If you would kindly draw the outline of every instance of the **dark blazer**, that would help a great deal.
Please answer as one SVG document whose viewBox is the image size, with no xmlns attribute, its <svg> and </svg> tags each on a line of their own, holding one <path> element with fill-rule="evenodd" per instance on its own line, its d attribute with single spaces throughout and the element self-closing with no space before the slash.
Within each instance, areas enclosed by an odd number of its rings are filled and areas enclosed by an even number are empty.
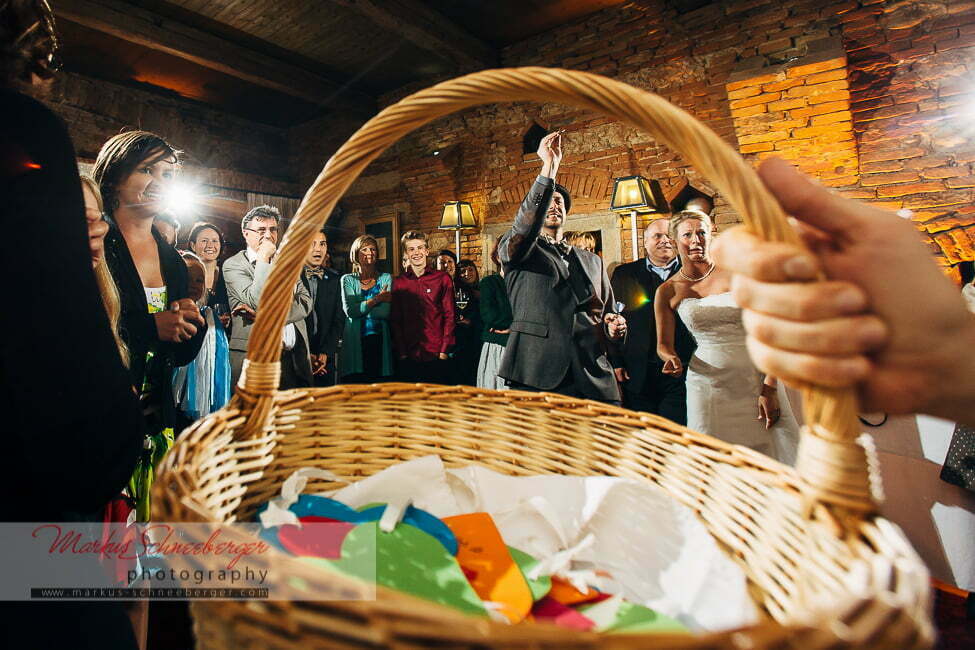
<svg viewBox="0 0 975 650">
<path fill-rule="evenodd" d="M 305 319 L 309 342 L 309 353 L 314 354 L 327 354 L 331 359 L 336 351 L 345 326 L 345 315 L 342 307 L 341 276 L 337 272 L 326 268 L 322 279 L 318 281 L 312 312 Z M 301 281 L 311 294 L 310 282 L 302 270 Z"/>
<path fill-rule="evenodd" d="M 514 382 L 545 390 L 556 388 L 571 370 L 576 389 L 594 400 L 620 400 L 620 393 L 607 352 L 609 345 L 603 320 L 604 315 L 614 310 L 614 295 L 601 257 L 571 246 L 568 257 L 570 273 L 558 252 L 547 242 L 538 238 L 554 189 L 554 180 L 539 176 L 522 202 L 512 228 L 501 237 L 499 252 L 505 270 L 505 279 L 513 315 L 511 331 L 499 371 L 499 376 Z"/>
<path fill-rule="evenodd" d="M 119 291 L 121 303 L 120 334 L 128 347 L 130 356 L 129 369 L 131 382 L 141 392 L 144 377 L 148 376 L 153 388 L 152 400 L 146 406 L 158 406 L 162 421 L 149 423 L 149 431 L 155 433 L 160 426 L 174 426 L 177 420 L 172 387 L 172 372 L 175 367 L 183 366 L 195 359 L 199 352 L 206 332 L 206 326 L 198 326 L 196 335 L 187 341 L 176 343 L 159 341 L 154 315 L 149 314 L 143 285 L 126 243 L 116 224 L 110 221 L 110 229 L 105 241 L 106 259 Z M 168 303 L 188 297 L 188 275 L 185 263 L 177 251 L 165 241 L 153 226 L 152 232 L 156 241 L 162 274 L 167 290 Z M 146 354 L 153 350 L 153 358 L 147 367 Z"/>
<path fill-rule="evenodd" d="M 626 304 L 623 313 L 628 325 L 628 333 L 619 361 L 631 378 L 627 384 L 628 391 L 641 392 L 649 369 L 659 372 L 663 364 L 656 353 L 656 328 L 654 310 L 655 291 L 665 282 L 658 275 L 648 269 L 646 257 L 618 266 L 613 272 L 612 283 L 616 299 Z M 686 367 L 696 347 L 694 339 L 680 319 L 676 316 L 675 346 L 678 355 Z M 671 275 L 675 274 L 680 267 L 679 260 Z"/>
</svg>

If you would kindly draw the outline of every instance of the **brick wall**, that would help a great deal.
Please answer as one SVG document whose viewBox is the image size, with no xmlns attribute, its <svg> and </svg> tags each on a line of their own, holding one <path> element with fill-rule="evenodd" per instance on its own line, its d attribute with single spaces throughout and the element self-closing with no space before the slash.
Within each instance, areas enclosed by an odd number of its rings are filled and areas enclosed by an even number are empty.
<svg viewBox="0 0 975 650">
<path fill-rule="evenodd" d="M 140 128 L 157 133 L 185 153 L 185 173 L 227 195 L 245 197 L 248 191 L 297 196 L 301 193 L 292 173 L 286 130 L 253 123 L 206 107 L 197 103 L 89 78 L 81 75 L 65 72 L 58 75 L 47 90 L 36 95 L 54 110 L 66 122 L 80 159 L 92 161 L 104 142 L 110 137 L 125 129 Z"/>
<path fill-rule="evenodd" d="M 752 160 L 773 154 L 785 156 L 841 193 L 894 209 L 911 208 L 939 263 L 945 266 L 972 257 L 975 232 L 972 203 L 975 121 L 967 112 L 975 86 L 968 78 L 975 52 L 975 0 L 909 1 L 749 0 L 742 2 L 718 2 L 682 15 L 664 2 L 643 1 L 608 9 L 504 49 L 503 66 L 545 65 L 597 72 L 658 93 L 692 113 Z M 372 164 L 343 199 L 345 230 L 357 232 L 359 218 L 400 214 L 402 227 L 434 231 L 443 201 L 470 200 L 483 225 L 510 220 L 516 203 L 507 189 L 524 185 L 540 167 L 535 156 L 522 154 L 522 136 L 533 123 L 566 130 L 564 172 L 608 178 L 638 173 L 660 180 L 666 192 L 686 179 L 707 192 L 711 189 L 680 157 L 635 130 L 599 116 L 553 104 L 515 104 L 478 107 L 437 121 L 406 138 Z M 317 137 L 292 138 L 292 159 L 303 182 L 314 177 L 329 154 L 357 125 L 346 120 L 315 124 Z M 612 186 L 608 183 L 601 196 L 574 207 L 573 212 L 606 210 Z M 719 227 L 740 220 L 719 196 L 715 212 Z M 479 258 L 480 230 L 464 233 L 464 255 Z M 630 251 L 628 223 L 621 223 L 620 236 L 625 259 Z M 383 99 L 387 105 L 418 88 L 405 88 Z"/>
</svg>

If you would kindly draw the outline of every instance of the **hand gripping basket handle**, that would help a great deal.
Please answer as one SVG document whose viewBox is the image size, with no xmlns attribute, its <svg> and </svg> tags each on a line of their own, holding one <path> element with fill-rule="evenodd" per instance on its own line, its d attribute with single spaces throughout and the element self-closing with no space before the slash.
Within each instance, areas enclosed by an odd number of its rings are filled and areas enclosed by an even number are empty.
<svg viewBox="0 0 975 650">
<path fill-rule="evenodd" d="M 247 408 L 248 420 L 241 433 L 248 436 L 266 427 L 279 377 L 280 333 L 293 296 L 293 291 L 312 239 L 345 192 L 362 171 L 388 147 L 413 130 L 447 114 L 481 104 L 516 101 L 556 102 L 595 111 L 646 131 L 658 141 L 680 153 L 722 193 L 751 230 L 766 240 L 799 243 L 799 238 L 787 222 L 786 215 L 752 169 L 724 140 L 684 111 L 656 95 L 599 75 L 559 69 L 529 67 L 482 71 L 435 85 L 389 106 L 360 128 L 330 159 L 305 196 L 288 231 L 263 293 L 237 395 Z M 798 464 L 809 508 L 855 520 L 875 510 L 866 450 L 857 442 L 859 432 L 854 391 L 811 386 L 803 388 L 807 427 L 803 431 Z"/>
</svg>

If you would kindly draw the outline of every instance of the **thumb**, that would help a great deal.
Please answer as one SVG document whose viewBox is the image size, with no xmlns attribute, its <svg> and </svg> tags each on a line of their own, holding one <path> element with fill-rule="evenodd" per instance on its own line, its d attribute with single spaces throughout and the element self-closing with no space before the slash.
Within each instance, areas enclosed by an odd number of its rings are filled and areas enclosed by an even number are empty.
<svg viewBox="0 0 975 650">
<path fill-rule="evenodd" d="M 768 158 L 759 166 L 758 173 L 765 185 L 775 197 L 786 212 L 804 222 L 831 234 L 840 234 L 862 227 L 866 220 L 864 216 L 876 209 L 838 196 L 824 187 L 812 181 L 787 162 L 779 158 Z"/>
</svg>

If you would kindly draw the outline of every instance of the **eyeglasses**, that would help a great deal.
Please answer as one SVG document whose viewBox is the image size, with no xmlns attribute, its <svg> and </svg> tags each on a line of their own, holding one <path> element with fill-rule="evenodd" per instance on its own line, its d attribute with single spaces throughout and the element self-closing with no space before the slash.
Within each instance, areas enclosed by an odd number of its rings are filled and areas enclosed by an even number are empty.
<svg viewBox="0 0 975 650">
<path fill-rule="evenodd" d="M 271 227 L 269 228 L 263 228 L 257 229 L 245 228 L 244 230 L 256 233 L 262 236 L 270 233 L 277 234 L 279 230 L 277 227 Z"/>
</svg>

